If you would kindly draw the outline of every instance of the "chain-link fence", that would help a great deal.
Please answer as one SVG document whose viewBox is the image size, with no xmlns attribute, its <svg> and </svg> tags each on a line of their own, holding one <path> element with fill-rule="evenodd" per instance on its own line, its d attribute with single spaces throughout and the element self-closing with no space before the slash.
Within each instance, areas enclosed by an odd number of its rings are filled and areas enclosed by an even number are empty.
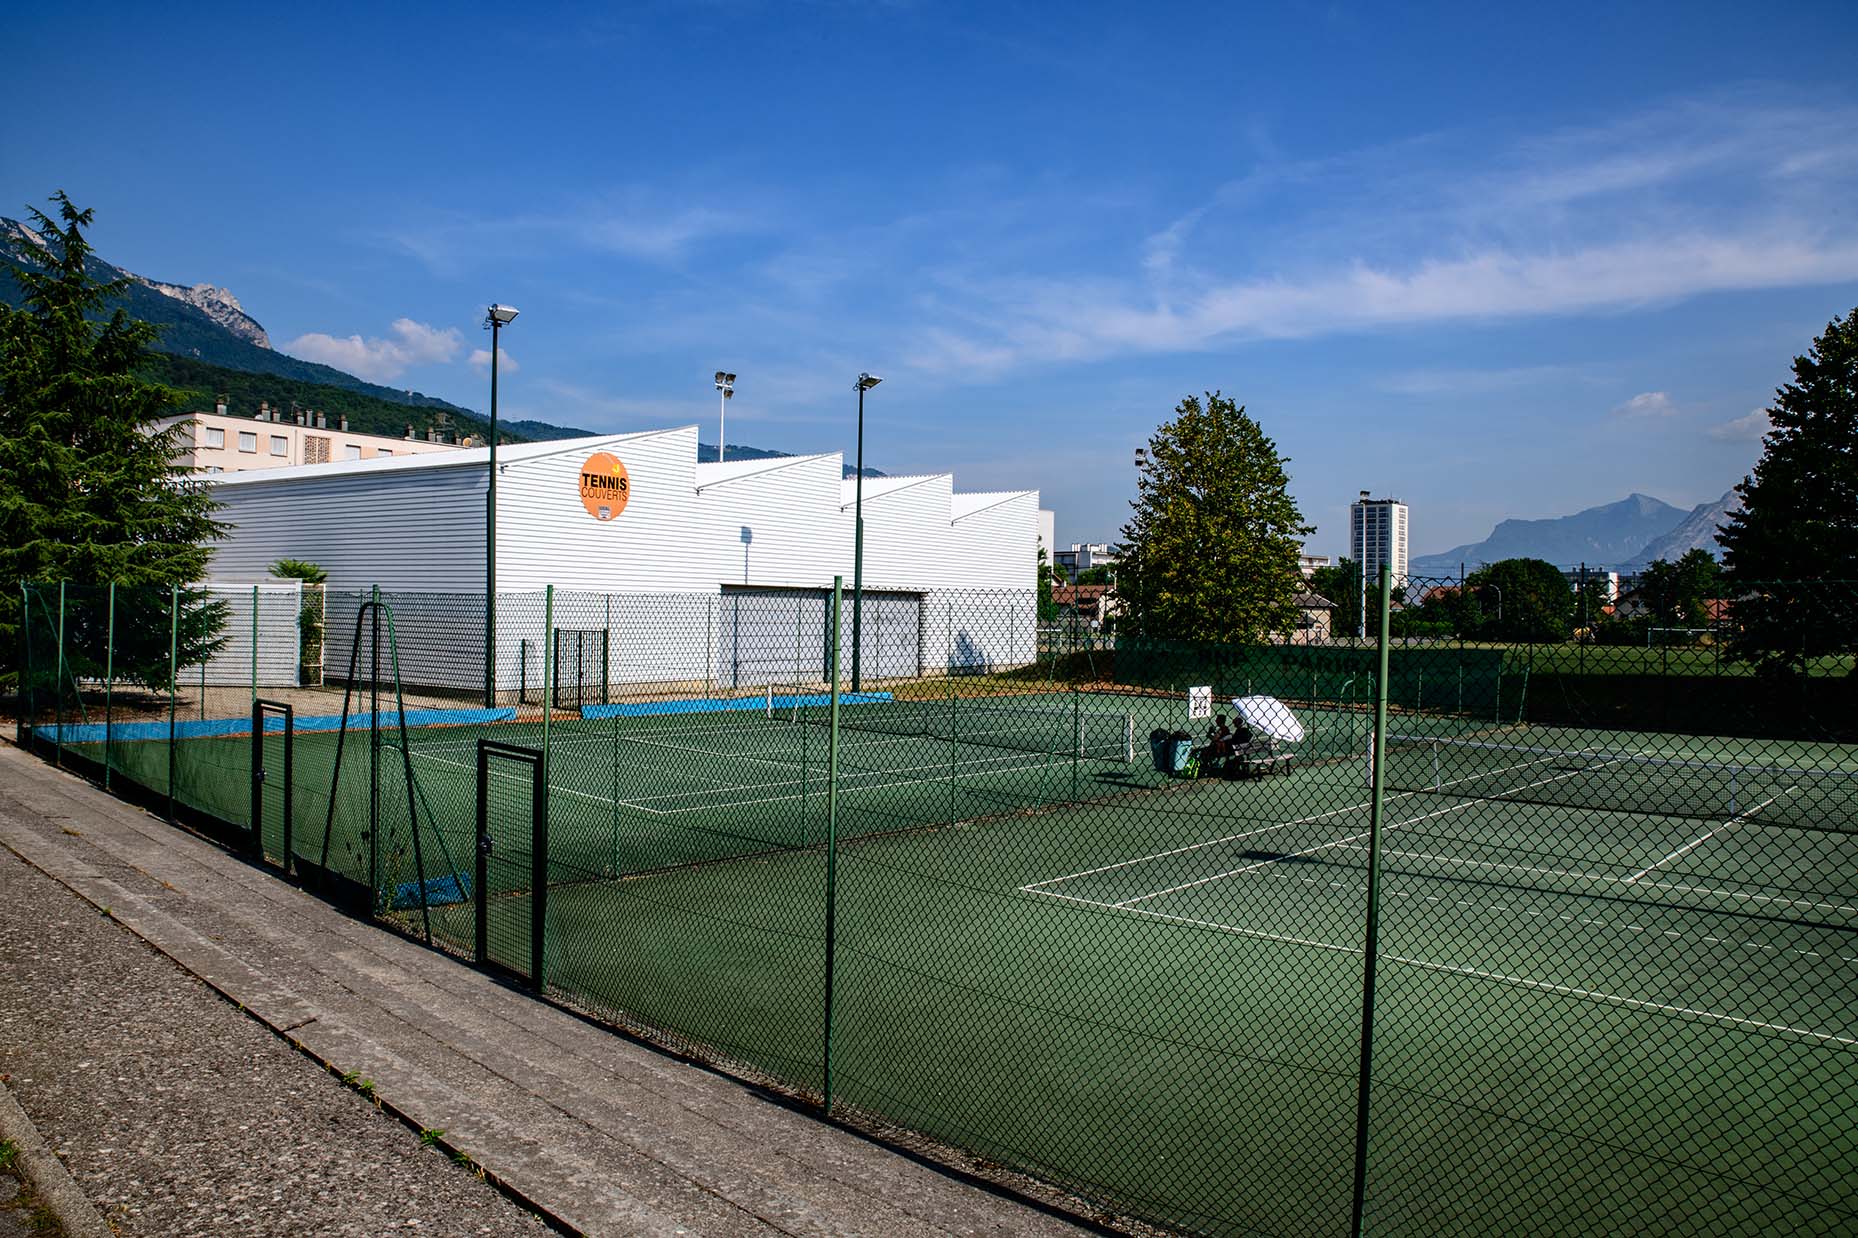
<svg viewBox="0 0 1858 1238">
<path fill-rule="evenodd" d="M 838 1116 L 1054 1182 L 1108 1212 L 1188 1232 L 1853 1232 L 1858 1222 L 1858 736 L 1858 585 L 1765 585 L 1643 622 L 1580 576 L 1561 594 L 1478 578 L 1394 581 L 1370 616 L 1307 592 L 1294 626 L 1249 642 L 1205 645 L 1040 620 L 1034 594 L 746 589 L 703 595 L 508 594 L 497 598 L 493 645 L 483 596 L 327 590 L 281 582 L 174 590 L 28 585 L 20 651 L 20 738 L 41 754 L 154 806 L 349 907 L 581 1010 L 827 1106 Z"/>
</svg>

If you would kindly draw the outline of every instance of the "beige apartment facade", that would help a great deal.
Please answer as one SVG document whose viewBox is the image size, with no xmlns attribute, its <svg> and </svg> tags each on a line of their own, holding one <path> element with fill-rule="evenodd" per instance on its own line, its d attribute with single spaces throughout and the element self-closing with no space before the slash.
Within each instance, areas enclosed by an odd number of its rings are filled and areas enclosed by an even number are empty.
<svg viewBox="0 0 1858 1238">
<path fill-rule="evenodd" d="M 263 408 L 257 417 L 240 417 L 221 412 L 194 412 L 162 420 L 157 430 L 173 429 L 179 458 L 198 472 L 216 474 L 458 450 L 463 444 L 426 437 L 394 437 L 349 431 L 342 420 L 330 427 L 322 415 L 304 414 L 289 420 L 283 412 Z"/>
</svg>

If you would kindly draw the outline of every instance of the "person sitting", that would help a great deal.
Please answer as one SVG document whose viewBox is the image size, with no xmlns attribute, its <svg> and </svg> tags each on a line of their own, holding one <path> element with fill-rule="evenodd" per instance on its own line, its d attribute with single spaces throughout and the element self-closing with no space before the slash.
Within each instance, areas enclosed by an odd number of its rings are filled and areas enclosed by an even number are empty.
<svg viewBox="0 0 1858 1238">
<path fill-rule="evenodd" d="M 1228 729 L 1227 720 L 1224 715 L 1219 715 L 1209 729 L 1206 743 L 1200 751 L 1200 767 L 1203 773 L 1215 772 L 1232 753 L 1234 749 L 1231 733 Z"/>
</svg>

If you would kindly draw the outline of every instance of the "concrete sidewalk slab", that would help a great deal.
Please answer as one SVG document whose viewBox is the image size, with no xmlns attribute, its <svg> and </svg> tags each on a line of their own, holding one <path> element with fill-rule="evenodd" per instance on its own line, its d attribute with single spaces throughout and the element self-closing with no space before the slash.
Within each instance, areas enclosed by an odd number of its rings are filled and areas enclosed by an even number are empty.
<svg viewBox="0 0 1858 1238">
<path fill-rule="evenodd" d="M 651 1049 L 518 993 L 419 945 L 354 919 L 223 852 L 10 747 L 0 746 L 0 842 L 83 897 L 331 1069 L 372 1079 L 375 1096 L 415 1126 L 436 1129 L 498 1182 L 567 1227 L 587 1233 L 683 1232 L 725 1234 L 1057 1234 L 1078 1232 L 1080 1221 L 970 1183 L 798 1111 L 751 1087 Z"/>
</svg>

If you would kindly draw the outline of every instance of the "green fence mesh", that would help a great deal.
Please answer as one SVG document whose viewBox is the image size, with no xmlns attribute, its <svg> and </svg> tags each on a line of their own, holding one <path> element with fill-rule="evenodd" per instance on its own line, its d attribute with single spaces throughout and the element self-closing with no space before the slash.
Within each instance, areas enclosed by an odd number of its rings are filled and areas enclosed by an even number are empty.
<svg viewBox="0 0 1858 1238">
<path fill-rule="evenodd" d="M 1858 923 L 1858 733 L 1852 643 L 1783 677 L 1757 676 L 1738 654 L 1737 608 L 1806 602 L 1848 616 L 1858 588 L 1823 582 L 1759 589 L 1712 605 L 1704 624 L 1668 624 L 1585 587 L 1554 638 L 1521 639 L 1460 580 L 1395 582 L 1386 650 L 1311 600 L 1296 631 L 1225 645 L 1155 641 L 1073 613 L 1042 617 L 1031 594 L 887 591 L 834 602 L 831 587 L 634 596 L 557 590 L 499 595 L 493 665 L 485 672 L 483 597 L 266 583 L 178 589 L 26 584 L 17 664 L 19 736 L 37 752 L 245 852 L 342 905 L 586 1012 L 881 1129 L 915 1131 L 980 1164 L 1044 1177 L 1100 1212 L 1183 1232 L 1336 1233 L 1356 1222 L 1374 1232 L 1854 1232 L 1858 1223 Z M 1375 707 L 1387 705 L 1378 830 L 1371 789 Z M 1190 717 L 1191 688 L 1208 688 L 1213 717 Z M 850 682 L 852 613 L 858 612 L 858 680 Z"/>
</svg>

